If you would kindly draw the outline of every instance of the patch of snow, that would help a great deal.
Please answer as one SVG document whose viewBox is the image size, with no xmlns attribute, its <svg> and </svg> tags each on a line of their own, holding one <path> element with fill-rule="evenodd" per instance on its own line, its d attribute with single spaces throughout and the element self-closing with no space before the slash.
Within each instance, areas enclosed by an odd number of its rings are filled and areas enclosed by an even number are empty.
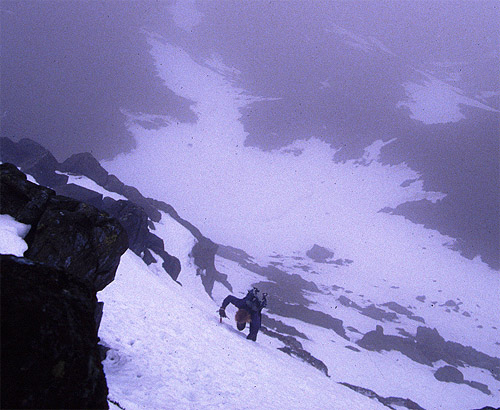
<svg viewBox="0 0 500 410">
<path fill-rule="evenodd" d="M 94 181 L 89 178 L 85 176 L 70 174 L 72 173 L 67 173 L 56 171 L 57 174 L 64 175 L 68 176 L 68 184 L 75 184 L 101 194 L 105 197 L 109 197 L 115 200 L 127 200 L 127 198 L 117 193 L 109 191 L 105 189 Z"/>
<path fill-rule="evenodd" d="M 425 78 L 421 83 L 409 82 L 403 84 L 407 93 L 407 98 L 397 104 L 398 108 L 405 107 L 410 109 L 411 113 L 410 117 L 426 124 L 435 124 L 442 123 L 457 122 L 465 118 L 465 114 L 462 111 L 461 106 L 467 106 L 474 107 L 493 112 L 498 112 L 498 110 L 465 95 L 463 91 L 446 83 L 427 73 L 420 72 Z"/>
<path fill-rule="evenodd" d="M 11 254 L 19 257 L 23 256 L 28 247 L 26 243 L 23 239 L 27 234 L 32 226 L 18 222 L 11 216 L 7 214 L 0 214 L 0 254 Z"/>
</svg>

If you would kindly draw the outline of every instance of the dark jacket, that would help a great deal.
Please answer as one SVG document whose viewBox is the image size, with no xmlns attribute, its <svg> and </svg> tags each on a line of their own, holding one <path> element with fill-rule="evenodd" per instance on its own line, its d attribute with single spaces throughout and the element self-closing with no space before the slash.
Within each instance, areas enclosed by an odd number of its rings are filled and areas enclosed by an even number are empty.
<svg viewBox="0 0 500 410">
<path fill-rule="evenodd" d="M 249 336 L 248 334 L 247 339 L 251 340 L 256 341 L 257 334 L 260 328 L 261 324 L 261 309 L 257 311 L 250 309 L 246 302 L 245 298 L 239 299 L 232 295 L 228 295 L 224 300 L 221 307 L 224 309 L 226 308 L 228 304 L 232 304 L 238 308 L 247 310 L 250 314 L 251 318 L 250 329 Z"/>
</svg>

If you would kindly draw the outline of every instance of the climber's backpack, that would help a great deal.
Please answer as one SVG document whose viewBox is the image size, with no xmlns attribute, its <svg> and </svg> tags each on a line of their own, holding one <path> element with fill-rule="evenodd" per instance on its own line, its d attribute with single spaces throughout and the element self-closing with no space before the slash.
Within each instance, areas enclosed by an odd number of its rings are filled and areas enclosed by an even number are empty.
<svg viewBox="0 0 500 410">
<path fill-rule="evenodd" d="M 267 306 L 267 293 L 262 293 L 259 289 L 255 288 L 250 289 L 244 299 L 247 305 L 250 310 L 258 312 Z"/>
</svg>

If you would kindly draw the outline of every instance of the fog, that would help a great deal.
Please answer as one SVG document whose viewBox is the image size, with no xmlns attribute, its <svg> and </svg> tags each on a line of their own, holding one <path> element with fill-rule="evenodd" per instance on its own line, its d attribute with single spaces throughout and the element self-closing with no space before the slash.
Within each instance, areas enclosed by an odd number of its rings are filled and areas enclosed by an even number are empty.
<svg viewBox="0 0 500 410">
<path fill-rule="evenodd" d="M 159 180 L 144 188 L 151 196 L 162 194 L 161 200 L 172 201 L 220 241 L 223 233 L 237 242 L 236 231 L 245 232 L 236 203 L 220 198 L 225 193 L 253 186 L 256 190 L 245 197 L 259 215 L 262 202 L 282 208 L 275 195 L 282 195 L 299 208 L 303 206 L 289 185 L 295 168 L 313 187 L 322 177 L 333 190 L 337 166 L 355 167 L 357 161 L 366 161 L 367 147 L 380 147 L 379 165 L 390 182 L 372 179 L 368 186 L 354 178 L 349 184 L 384 194 L 389 200 L 380 205 L 447 236 L 469 258 L 479 255 L 492 267 L 499 269 L 499 125 L 499 7 L 497 1 L 305 1 L 293 2 L 231 1 L 173 2 L 159 1 L 102 2 L 44 1 L 20 2 L 4 1 L 1 7 L 2 30 L 1 89 L 1 136 L 30 137 L 46 146 L 61 160 L 75 152 L 90 151 L 99 159 L 126 158 L 137 167 L 148 168 L 142 176 Z M 230 223 L 199 206 L 199 217 L 188 201 L 202 201 L 210 174 L 226 176 L 229 171 L 245 179 L 224 179 L 222 192 L 216 184 L 208 197 L 213 202 L 225 202 L 224 215 L 235 214 Z M 337 197 L 339 216 L 342 208 L 370 198 L 347 194 Z M 192 145 L 195 156 L 176 144 L 188 135 L 205 139 Z M 206 177 L 198 179 L 185 168 L 196 161 L 205 166 Z M 419 195 L 410 195 L 398 185 L 417 179 Z M 194 68 L 207 71 L 210 81 L 184 77 Z M 245 159 L 232 156 L 231 168 L 218 167 L 227 149 Z M 209 93 L 214 81 L 237 99 L 224 100 L 226 94 Z M 186 62 L 185 71 L 164 55 L 165 49 Z M 245 161 L 261 164 L 262 173 L 249 171 Z M 320 174 L 305 170 L 320 162 L 325 162 Z M 182 195 L 180 182 L 158 185 L 170 176 L 184 183 Z M 332 221 L 319 218 L 317 224 L 324 226 Z M 439 199 L 432 193 L 428 201 L 425 192 L 440 192 Z M 323 189 L 320 198 L 326 198 L 332 191 Z M 402 168 L 404 178 L 391 172 Z M 184 129 L 178 141 L 171 136 Z M 310 157 L 293 154 L 316 152 Z M 212 109 L 200 110 L 202 102 Z M 251 225 L 256 232 L 264 227 Z"/>
</svg>

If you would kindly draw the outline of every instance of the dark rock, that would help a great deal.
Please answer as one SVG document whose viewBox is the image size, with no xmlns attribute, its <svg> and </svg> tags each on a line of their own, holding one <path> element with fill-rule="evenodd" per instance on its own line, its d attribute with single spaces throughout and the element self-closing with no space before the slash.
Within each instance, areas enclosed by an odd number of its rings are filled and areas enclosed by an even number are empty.
<svg viewBox="0 0 500 410">
<path fill-rule="evenodd" d="M 421 323 L 425 324 L 425 319 L 423 317 L 419 316 L 415 316 L 411 315 L 413 316 L 408 316 L 409 319 L 420 322 Z"/>
<path fill-rule="evenodd" d="M 464 377 L 462 372 L 456 368 L 452 366 L 447 365 L 440 368 L 434 373 L 434 377 L 439 381 L 456 383 L 464 383 Z"/>
<path fill-rule="evenodd" d="M 212 294 L 213 286 L 216 281 L 222 283 L 227 288 L 231 290 L 232 288 L 227 278 L 227 275 L 218 272 L 215 266 L 215 256 L 217 252 L 218 245 L 200 234 L 196 237 L 197 241 L 191 252 L 194 262 L 198 266 L 197 270 L 201 277 L 205 289 L 210 296 Z"/>
<path fill-rule="evenodd" d="M 41 217 L 49 201 L 56 193 L 52 190 L 27 181 L 26 176 L 12 164 L 5 163 L 0 165 L 0 184 L 1 188 L 0 203 L 0 208 L 4 214 L 9 214 L 21 223 L 32 225 L 36 224 Z"/>
<path fill-rule="evenodd" d="M 309 258 L 318 263 L 326 263 L 331 262 L 334 256 L 334 252 L 326 248 L 320 246 L 316 244 L 314 244 L 314 246 L 306 252 L 306 254 Z"/>
<path fill-rule="evenodd" d="M 125 186 L 115 175 L 109 175 L 107 180 L 104 186 L 103 186 L 106 190 L 117 193 L 122 192 Z"/>
<path fill-rule="evenodd" d="M 129 241 L 128 246 L 134 253 L 142 258 L 147 265 L 157 262 L 151 253 L 151 250 L 163 259 L 163 267 L 170 276 L 176 281 L 181 269 L 180 261 L 176 258 L 167 253 L 164 249 L 164 244 L 162 239 L 149 232 L 149 219 L 147 214 L 142 207 L 130 201 L 120 200 L 116 201 L 110 198 L 104 198 L 101 208 L 119 221 L 126 231 L 128 236 Z"/>
<path fill-rule="evenodd" d="M 143 209 L 151 220 L 158 223 L 161 219 L 161 214 L 159 210 L 151 204 L 149 200 L 142 195 L 136 188 L 129 186 L 125 185 L 123 189 L 119 193 L 125 197 L 139 206 L 143 208 Z"/>
<path fill-rule="evenodd" d="M 337 300 L 344 306 L 352 308 L 358 310 L 362 314 L 373 319 L 381 321 L 389 321 L 394 322 L 398 320 L 398 316 L 392 312 L 388 312 L 384 310 L 379 308 L 372 304 L 370 306 L 362 307 L 343 295 L 341 295 Z"/>
<path fill-rule="evenodd" d="M 154 257 L 149 249 L 147 249 L 143 252 L 142 257 L 143 260 L 148 266 L 159 261 Z M 175 278 L 174 280 L 176 280 Z"/>
<path fill-rule="evenodd" d="M 450 382 L 460 384 L 465 384 L 482 392 L 485 394 L 490 395 L 491 393 L 487 385 L 474 381 L 465 380 L 462 372 L 456 368 L 452 366 L 443 366 L 434 373 L 434 377 L 438 380 L 444 382 Z"/>
<path fill-rule="evenodd" d="M 103 201 L 102 209 L 118 220 L 126 231 L 128 236 L 130 250 L 139 255 L 146 250 L 147 238 L 149 234 L 148 223 L 148 216 L 142 208 L 135 204 L 129 201 L 121 200 L 116 201 L 110 198 L 105 198 Z"/>
<path fill-rule="evenodd" d="M 225 259 L 233 261 L 239 263 L 250 263 L 254 260 L 249 254 L 244 251 L 240 249 L 229 246 L 221 245 L 219 244 L 217 251 L 217 255 L 218 255 Z"/>
<path fill-rule="evenodd" d="M 398 316 L 393 312 L 388 312 L 382 309 L 376 307 L 375 305 L 371 304 L 370 306 L 364 307 L 360 311 L 360 313 L 366 316 L 376 320 L 383 321 L 389 321 L 394 322 L 398 321 Z"/>
<path fill-rule="evenodd" d="M 86 283 L 57 269 L 21 258 L 2 255 L 0 260 L 1 294 L 1 352 L 2 356 L 1 377 L 1 408 L 53 408 L 106 409 L 108 392 L 97 345 L 98 339 L 94 318 L 96 314 L 96 299 L 94 290 Z"/>
<path fill-rule="evenodd" d="M 343 385 L 367 397 L 374 399 L 378 401 L 389 408 L 393 409 L 392 405 L 393 406 L 405 407 L 411 410 L 426 410 L 410 399 L 406 398 L 406 399 L 398 397 L 385 397 L 381 396 L 372 390 L 358 386 L 353 385 L 345 382 L 339 382 L 339 384 Z"/>
<path fill-rule="evenodd" d="M 366 333 L 361 340 L 357 342 L 358 345 L 368 350 L 382 351 L 383 350 L 395 350 L 399 351 L 414 361 L 431 366 L 432 362 L 424 353 L 419 350 L 413 338 L 406 338 L 390 335 L 384 335 L 382 327 L 377 325 L 376 330 Z"/>
<path fill-rule="evenodd" d="M 149 231 L 146 240 L 146 247 L 150 249 L 163 259 L 162 266 L 169 275 L 176 281 L 181 271 L 181 264 L 178 258 L 174 257 L 164 250 L 164 244 L 163 240 L 150 232 Z M 146 264 L 148 262 L 145 260 Z"/>
<path fill-rule="evenodd" d="M 41 145 L 29 139 L 23 139 L 16 143 L 5 137 L 0 138 L 0 150 L 1 156 L 0 158 L 2 162 L 10 162 L 21 168 L 23 172 L 31 175 L 41 184 L 53 187 L 57 185 L 65 184 L 68 180 L 68 176 L 57 174 L 55 171 L 59 168 L 59 163 L 53 155 Z"/>
<path fill-rule="evenodd" d="M 487 395 L 491 395 L 491 392 L 486 384 L 480 383 L 480 382 L 464 380 L 464 384 L 470 385 L 469 386 L 478 390 Z"/>
<path fill-rule="evenodd" d="M 103 195 L 94 191 L 80 186 L 75 184 L 67 184 L 65 185 L 56 186 L 54 189 L 58 195 L 65 196 L 84 202 L 93 206 L 99 209 L 102 209 Z"/>
<path fill-rule="evenodd" d="M 293 349 L 288 346 L 284 346 L 277 349 L 291 356 L 297 357 L 316 368 L 322 372 L 328 377 L 330 377 L 328 373 L 328 369 L 326 365 L 320 360 L 311 355 L 310 353 L 303 349 Z"/>
<path fill-rule="evenodd" d="M 349 340 L 344 329 L 342 320 L 333 317 L 323 312 L 310 309 L 305 306 L 286 303 L 277 299 L 272 298 L 268 304 L 268 309 L 270 313 L 285 317 L 300 319 L 301 321 L 332 330 L 344 339 Z M 261 288 L 264 292 L 265 288 Z"/>
<path fill-rule="evenodd" d="M 299 331 L 294 327 L 286 324 L 278 320 L 271 318 L 266 315 L 262 315 L 262 324 L 268 328 L 270 327 L 280 333 L 284 333 L 292 336 L 296 336 L 300 337 L 304 339 L 308 339 L 307 336 Z"/>
<path fill-rule="evenodd" d="M 348 298 L 343 295 L 342 295 L 337 299 L 343 306 L 350 307 L 351 307 L 357 310 L 362 310 L 361 306 L 358 305 L 354 302 Z"/>
<path fill-rule="evenodd" d="M 361 334 L 361 332 L 355 328 L 351 326 L 348 326 L 345 328 L 352 332 Z"/>
<path fill-rule="evenodd" d="M 391 301 L 392 302 L 388 302 L 381 305 L 383 306 L 387 306 L 390 310 L 392 310 L 397 313 L 407 316 L 412 316 L 413 314 L 411 311 L 395 302 Z"/>
<path fill-rule="evenodd" d="M 263 326 L 261 329 L 263 333 L 271 337 L 273 337 L 283 342 L 286 345 L 277 349 L 291 356 L 296 357 L 309 364 L 317 369 L 329 377 L 328 368 L 323 362 L 315 357 L 309 352 L 304 349 L 302 345 L 298 340 L 291 336 L 283 335 L 274 331 L 270 330 Z"/>
<path fill-rule="evenodd" d="M 121 256 L 128 247 L 128 239 L 125 231 L 116 220 L 101 212 L 92 206 L 72 199 L 60 196 L 56 196 L 51 198 L 42 216 L 30 238 L 25 256 L 33 260 L 63 269 L 68 273 L 90 282 L 96 290 L 101 290 L 113 280 Z"/>
<path fill-rule="evenodd" d="M 91 153 L 81 153 L 73 155 L 64 161 L 60 166 L 61 170 L 72 173 L 86 176 L 94 181 L 100 186 L 104 186 L 108 179 L 108 173 L 93 156 Z"/>
</svg>

